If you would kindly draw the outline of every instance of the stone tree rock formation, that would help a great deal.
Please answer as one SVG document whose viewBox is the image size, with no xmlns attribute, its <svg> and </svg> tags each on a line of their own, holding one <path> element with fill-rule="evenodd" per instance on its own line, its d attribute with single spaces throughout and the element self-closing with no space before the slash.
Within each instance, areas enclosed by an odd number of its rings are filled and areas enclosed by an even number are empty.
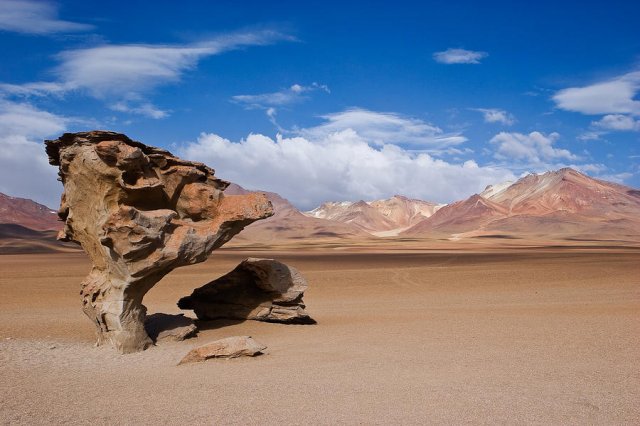
<svg viewBox="0 0 640 426">
<path fill-rule="evenodd" d="M 59 166 L 59 177 L 65 187 L 58 215 L 66 222 L 58 238 L 79 243 L 89 256 L 93 264 L 91 272 L 82 283 L 81 294 L 84 313 L 95 323 L 98 345 L 109 342 L 122 353 L 141 351 L 153 343 L 144 328 L 146 309 L 142 303 L 143 296 L 164 276 L 175 268 L 204 261 L 214 249 L 218 248 L 249 224 L 273 214 L 271 203 L 260 193 L 226 197 L 223 192 L 229 183 L 214 177 L 214 170 L 202 164 L 183 160 L 162 149 L 151 147 L 114 132 L 93 131 L 82 133 L 68 133 L 55 140 L 44 141 L 50 164 Z"/>
<path fill-rule="evenodd" d="M 182 309 L 192 309 L 200 320 L 211 320 L 221 318 L 244 319 L 295 324 L 312 324 L 316 322 L 307 314 L 302 298 L 308 285 L 306 279 L 294 268 L 272 259 L 248 258 L 227 274 L 193 291 L 191 295 L 180 299 L 178 306 Z"/>
</svg>

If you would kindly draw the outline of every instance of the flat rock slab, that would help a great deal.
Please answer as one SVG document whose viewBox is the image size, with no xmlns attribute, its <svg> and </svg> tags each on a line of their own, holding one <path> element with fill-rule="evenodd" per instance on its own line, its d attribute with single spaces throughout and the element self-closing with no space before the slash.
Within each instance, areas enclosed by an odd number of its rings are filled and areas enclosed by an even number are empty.
<svg viewBox="0 0 640 426">
<path fill-rule="evenodd" d="M 180 361 L 178 365 L 195 362 L 201 362 L 211 358 L 234 358 L 246 356 L 252 357 L 260 354 L 268 347 L 256 341 L 251 336 L 234 336 L 215 341 L 200 347 L 193 349 Z"/>
<path fill-rule="evenodd" d="M 173 315 L 161 313 L 156 313 L 146 317 L 145 324 L 145 328 L 149 336 L 154 342 L 169 341 L 182 341 L 188 338 L 195 337 L 198 331 L 197 327 L 192 319 L 184 316 L 183 314 Z"/>
</svg>

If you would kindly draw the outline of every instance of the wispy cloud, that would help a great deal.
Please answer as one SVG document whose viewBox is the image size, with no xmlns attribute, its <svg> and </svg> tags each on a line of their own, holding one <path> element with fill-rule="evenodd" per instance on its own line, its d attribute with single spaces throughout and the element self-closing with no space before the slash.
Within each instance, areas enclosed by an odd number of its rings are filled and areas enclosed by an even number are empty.
<svg viewBox="0 0 640 426">
<path fill-rule="evenodd" d="M 262 94 L 250 95 L 237 95 L 232 97 L 232 101 L 242 105 L 250 109 L 266 109 L 270 107 L 277 107 L 294 104 L 300 102 L 306 98 L 305 94 L 311 92 L 319 90 L 330 93 L 329 88 L 325 85 L 319 84 L 314 82 L 310 85 L 306 86 L 295 84 L 286 89 L 280 91 Z"/>
<path fill-rule="evenodd" d="M 435 52 L 433 55 L 434 61 L 445 64 L 479 64 L 481 60 L 488 56 L 488 53 L 480 51 L 474 51 L 456 48 L 451 48 L 440 52 Z"/>
<path fill-rule="evenodd" d="M 282 40 L 290 40 L 291 37 L 273 30 L 261 30 L 250 32 L 239 32 L 222 35 L 202 42 L 184 45 L 162 45 L 140 44 L 108 45 L 64 51 L 56 56 L 60 64 L 52 70 L 58 79 L 51 82 L 34 82 L 21 85 L 11 84 L 0 85 L 0 91 L 12 95 L 31 96 L 61 95 L 70 91 L 81 92 L 98 99 L 120 102 L 126 101 L 126 107 L 118 110 L 159 117 L 158 109 L 153 113 L 144 97 L 158 86 L 179 81 L 185 72 L 196 67 L 199 61 L 206 57 L 245 47 L 267 45 Z"/>
<path fill-rule="evenodd" d="M 436 149 L 457 145 L 464 142 L 468 139 L 459 133 L 453 133 L 445 134 L 441 128 L 419 119 L 405 116 L 397 113 L 387 112 L 379 112 L 358 108 L 353 108 L 343 111 L 322 116 L 325 122 L 317 126 L 299 130 L 298 133 L 302 136 L 314 139 L 324 138 L 331 134 L 347 130 L 351 130 L 371 144 L 381 146 L 387 144 L 403 144 Z"/>
<path fill-rule="evenodd" d="M 15 32 L 26 34 L 43 35 L 58 33 L 64 33 L 86 31 L 93 29 L 93 25 L 62 20 L 58 18 L 58 9 L 55 4 L 47 1 L 21 0 L 2 0 L 0 3 L 0 30 Z"/>
<path fill-rule="evenodd" d="M 483 114 L 484 121 L 488 123 L 500 123 L 509 126 L 515 124 L 515 117 L 511 114 L 504 110 L 491 108 L 473 108 L 472 110 L 480 112 Z"/>
<path fill-rule="evenodd" d="M 184 72 L 195 67 L 201 59 L 244 47 L 270 44 L 289 37 L 276 31 L 264 30 L 263 31 L 226 34 L 200 43 L 185 45 L 149 45 L 142 44 L 108 45 L 62 52 L 57 58 L 62 62 L 55 70 L 59 81 L 73 88 L 86 90 L 95 97 L 102 98 L 109 96 L 122 96 L 126 94 L 143 94 L 160 85 L 179 81 Z"/>
<path fill-rule="evenodd" d="M 124 101 L 110 105 L 110 109 L 114 110 L 114 111 L 130 113 L 144 116 L 149 118 L 158 119 L 166 118 L 169 114 L 169 111 L 159 109 L 150 103 L 143 103 L 138 106 L 132 106 L 126 102 Z"/>
<path fill-rule="evenodd" d="M 490 143 L 497 146 L 494 157 L 499 160 L 506 160 L 528 165 L 533 167 L 538 166 L 547 165 L 551 162 L 560 160 L 577 161 L 581 158 L 573 154 L 568 150 L 554 147 L 555 142 L 560 138 L 559 134 L 554 132 L 547 135 L 540 132 L 535 131 L 528 134 L 524 134 L 515 132 L 500 132 L 491 139 Z"/>
<path fill-rule="evenodd" d="M 581 141 L 587 141 L 600 140 L 601 136 L 605 135 L 606 133 L 607 132 L 597 131 L 585 131 L 577 136 L 577 139 Z"/>
<path fill-rule="evenodd" d="M 275 92 L 251 95 L 236 95 L 231 98 L 232 102 L 236 103 L 243 106 L 247 109 L 260 109 L 264 110 L 269 119 L 279 130 L 283 131 L 276 120 L 277 108 L 299 103 L 307 99 L 310 92 L 319 91 L 330 93 L 330 90 L 327 85 L 314 82 L 309 85 L 294 84 L 288 88 Z"/>
<path fill-rule="evenodd" d="M 640 101 L 635 99 L 636 95 L 640 92 L 640 71 L 635 71 L 608 80 L 581 87 L 566 88 L 557 92 L 552 98 L 559 109 L 590 115 L 609 114 L 621 114 L 640 115 Z"/>
</svg>

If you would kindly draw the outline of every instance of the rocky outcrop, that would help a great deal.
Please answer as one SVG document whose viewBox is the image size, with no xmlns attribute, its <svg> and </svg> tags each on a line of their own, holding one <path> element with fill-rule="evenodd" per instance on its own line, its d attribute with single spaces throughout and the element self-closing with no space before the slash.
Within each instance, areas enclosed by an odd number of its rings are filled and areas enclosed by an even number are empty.
<svg viewBox="0 0 640 426">
<path fill-rule="evenodd" d="M 189 296 L 181 299 L 178 303 L 179 308 L 193 310 L 200 320 L 211 320 L 220 318 L 247 319 L 271 322 L 307 324 L 316 323 L 308 315 L 302 298 L 308 285 L 306 279 L 294 268 L 272 259 L 248 258 L 238 265 L 234 270 L 196 290 Z"/>
<path fill-rule="evenodd" d="M 81 294 L 84 312 L 95 324 L 98 344 L 111 343 L 122 353 L 141 351 L 152 343 L 144 327 L 146 309 L 142 303 L 143 296 L 164 276 L 175 268 L 204 261 L 213 250 L 221 246 L 250 223 L 272 215 L 272 205 L 263 195 L 255 193 L 241 196 L 226 196 L 222 193 L 229 183 L 215 177 L 214 170 L 202 164 L 183 160 L 162 149 L 148 146 L 117 133 L 101 131 L 68 133 L 56 140 L 45 141 L 50 163 L 59 167 L 59 177 L 65 187 L 58 215 L 65 222 L 59 238 L 79 243 L 88 254 L 93 264 L 91 272 L 82 284 Z"/>
<path fill-rule="evenodd" d="M 261 354 L 268 347 L 256 341 L 251 336 L 236 336 L 222 339 L 221 339 L 200 347 L 192 349 L 177 365 L 188 363 L 205 361 L 212 358 L 236 358 L 246 356 L 253 357 Z"/>
</svg>

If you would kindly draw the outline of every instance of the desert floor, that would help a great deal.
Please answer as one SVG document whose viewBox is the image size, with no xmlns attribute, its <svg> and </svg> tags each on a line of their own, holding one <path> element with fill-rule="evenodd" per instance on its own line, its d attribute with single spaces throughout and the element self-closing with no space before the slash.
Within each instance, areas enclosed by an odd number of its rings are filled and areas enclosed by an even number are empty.
<svg viewBox="0 0 640 426">
<path fill-rule="evenodd" d="M 253 253 L 234 250 L 218 250 L 206 263 L 176 270 L 155 287 L 144 300 L 150 312 L 179 313 L 175 302 L 195 288 L 226 272 L 247 256 L 273 257 L 297 267 L 311 282 L 304 300 L 318 325 L 283 325 L 253 322 L 216 321 L 205 325 L 196 339 L 160 345 L 138 354 L 119 355 L 109 347 L 94 348 L 92 325 L 80 310 L 79 283 L 90 267 L 83 253 L 0 256 L 0 423 L 5 424 L 181 424 L 415 424 L 419 423 L 530 424 L 639 424 L 640 416 L 640 249 L 551 249 L 475 250 L 358 253 L 334 250 Z M 231 335 L 250 335 L 268 346 L 267 353 L 256 358 L 221 360 L 178 366 L 177 362 L 194 346 Z"/>
</svg>

